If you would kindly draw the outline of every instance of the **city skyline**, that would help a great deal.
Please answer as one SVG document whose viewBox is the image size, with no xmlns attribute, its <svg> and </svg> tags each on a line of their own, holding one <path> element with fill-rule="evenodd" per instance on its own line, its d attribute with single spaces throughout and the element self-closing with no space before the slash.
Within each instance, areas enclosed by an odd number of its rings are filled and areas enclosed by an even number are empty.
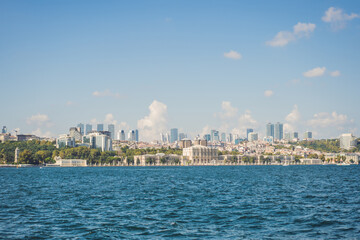
<svg viewBox="0 0 360 240">
<path fill-rule="evenodd" d="M 23 133 L 55 137 L 80 123 L 91 123 L 95 130 L 97 124 L 114 124 L 116 129 L 139 129 L 141 138 L 148 141 L 160 138 L 160 134 L 176 127 L 179 133 L 186 133 L 191 137 L 210 133 L 212 129 L 247 136 L 246 128 L 250 128 L 264 137 L 266 123 L 284 123 L 283 133 L 297 131 L 302 136 L 304 132 L 311 131 L 314 138 L 334 138 L 348 132 L 359 136 L 360 111 L 353 107 L 354 97 L 360 88 L 358 63 L 360 59 L 360 3 L 356 1 L 315 2 L 311 1 L 293 2 L 280 1 L 275 3 L 263 1 L 258 3 L 229 1 L 225 4 L 202 2 L 172 3 L 161 1 L 156 3 L 144 2 L 139 10 L 138 3 L 109 1 L 106 5 L 101 3 L 80 1 L 60 5 L 55 2 L 37 2 L 29 4 L 25 1 L 1 1 L 2 19 L 0 26 L 4 36 L 0 41 L 2 53 L 0 57 L 1 82 L 3 91 L 0 100 L 3 104 L 0 126 L 7 126 L 8 133 L 18 128 Z"/>
</svg>

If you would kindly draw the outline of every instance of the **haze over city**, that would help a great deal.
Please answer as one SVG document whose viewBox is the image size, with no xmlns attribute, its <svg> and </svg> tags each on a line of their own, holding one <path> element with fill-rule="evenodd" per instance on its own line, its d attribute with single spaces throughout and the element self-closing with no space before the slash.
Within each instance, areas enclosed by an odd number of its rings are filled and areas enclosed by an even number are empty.
<svg viewBox="0 0 360 240">
<path fill-rule="evenodd" d="M 30 133 L 42 136 L 55 137 L 79 123 L 92 123 L 115 124 L 117 129 L 139 129 L 141 141 L 159 139 L 159 134 L 175 128 L 191 137 L 207 133 L 212 129 L 245 136 L 247 128 L 252 128 L 264 137 L 267 122 L 284 122 L 284 131 L 313 131 L 313 138 L 334 138 L 347 131 L 358 136 L 360 112 L 355 105 L 360 86 L 358 79 L 360 74 L 358 65 L 360 58 L 360 3 L 356 1 L 275 1 L 229 1 L 225 2 L 191 1 L 184 2 L 152 1 L 109 1 L 105 2 L 85 1 L 39 1 L 35 2 L 19 1 L 1 1 L 0 6 L 0 35 L 0 66 L 2 114 L 0 125 L 6 125 L 10 132 L 17 128 L 20 133 Z"/>
</svg>

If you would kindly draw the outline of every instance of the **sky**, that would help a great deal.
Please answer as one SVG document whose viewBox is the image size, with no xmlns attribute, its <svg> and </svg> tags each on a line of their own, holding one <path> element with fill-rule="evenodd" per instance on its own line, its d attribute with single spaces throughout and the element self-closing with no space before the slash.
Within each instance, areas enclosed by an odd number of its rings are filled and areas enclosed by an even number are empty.
<svg viewBox="0 0 360 240">
<path fill-rule="evenodd" d="M 298 131 L 301 137 L 304 131 L 312 131 L 315 138 L 334 138 L 347 131 L 360 136 L 360 112 L 357 101 L 360 88 L 360 1 L 148 1 L 57 1 L 33 1 L 1 0 L 0 5 L 0 100 L 1 104 L 0 125 L 5 125 L 11 133 L 16 129 L 21 133 L 32 133 L 41 136 L 55 137 L 80 123 L 114 123 L 117 130 L 139 129 L 140 140 L 159 139 L 160 133 L 176 127 L 190 137 L 207 133 L 212 129 L 245 136 L 246 128 L 252 128 L 263 137 L 265 133 L 265 124 L 269 122 L 284 122 L 284 132 Z"/>
</svg>

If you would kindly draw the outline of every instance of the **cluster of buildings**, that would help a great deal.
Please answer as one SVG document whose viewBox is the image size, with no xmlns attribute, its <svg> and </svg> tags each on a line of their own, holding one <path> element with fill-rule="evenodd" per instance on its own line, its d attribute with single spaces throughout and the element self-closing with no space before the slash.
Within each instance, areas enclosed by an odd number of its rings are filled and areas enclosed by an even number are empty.
<svg viewBox="0 0 360 240">
<path fill-rule="evenodd" d="M 165 144 L 166 143 L 174 143 L 176 142 L 184 139 L 187 138 L 187 134 L 183 133 L 179 133 L 178 129 L 176 128 L 172 128 L 171 130 L 170 128 L 170 132 L 164 133 L 160 133 L 160 138 L 161 142 Z"/>
</svg>

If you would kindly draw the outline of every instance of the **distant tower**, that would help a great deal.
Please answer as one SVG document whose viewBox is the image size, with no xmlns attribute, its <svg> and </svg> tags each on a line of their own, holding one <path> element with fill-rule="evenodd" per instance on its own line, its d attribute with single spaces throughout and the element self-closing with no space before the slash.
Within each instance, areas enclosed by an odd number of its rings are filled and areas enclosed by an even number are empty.
<svg viewBox="0 0 360 240">
<path fill-rule="evenodd" d="M 15 149 L 15 156 L 14 163 L 17 164 L 18 162 L 20 151 L 18 147 Z"/>
<path fill-rule="evenodd" d="M 3 126 L 2 131 L 2 133 L 7 133 L 7 127 L 5 126 Z"/>
</svg>

